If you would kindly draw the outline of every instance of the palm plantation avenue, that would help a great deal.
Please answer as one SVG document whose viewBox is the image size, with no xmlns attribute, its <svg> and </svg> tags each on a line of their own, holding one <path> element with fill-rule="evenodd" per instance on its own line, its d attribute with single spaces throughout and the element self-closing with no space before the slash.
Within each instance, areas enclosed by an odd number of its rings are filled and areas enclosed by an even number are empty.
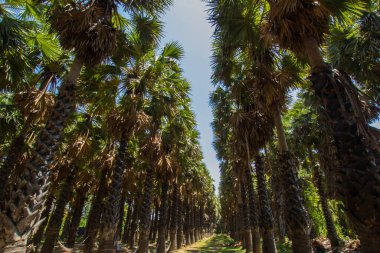
<svg viewBox="0 0 380 253">
<path fill-rule="evenodd" d="M 380 253 L 380 131 L 374 127 L 380 112 L 380 5 L 376 0 L 202 0 L 213 32 L 210 64 L 213 89 L 209 96 L 212 113 L 213 146 L 217 155 L 221 179 L 217 192 L 202 150 L 193 104 L 198 98 L 190 93 L 192 85 L 185 77 L 183 58 L 186 50 L 178 41 L 164 42 L 164 18 L 173 0 L 0 0 L 0 253 L 109 252 L 165 253 L 212 252 L 278 253 L 347 252 Z"/>
</svg>

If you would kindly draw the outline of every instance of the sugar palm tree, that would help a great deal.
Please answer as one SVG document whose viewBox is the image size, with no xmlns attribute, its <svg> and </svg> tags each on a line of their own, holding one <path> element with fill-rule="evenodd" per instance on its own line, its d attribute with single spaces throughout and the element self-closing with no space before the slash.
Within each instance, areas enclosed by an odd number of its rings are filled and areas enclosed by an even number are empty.
<svg viewBox="0 0 380 253">
<path fill-rule="evenodd" d="M 347 80 L 337 71 L 333 71 L 329 65 L 325 63 L 320 48 L 325 39 L 332 17 L 348 22 L 347 11 L 358 14 L 362 5 L 360 1 L 355 2 L 349 1 L 319 1 L 315 2 L 301 1 L 294 1 L 289 9 L 289 1 L 267 1 L 269 6 L 267 31 L 282 48 L 290 49 L 298 55 L 306 57 L 311 67 L 311 78 L 314 93 L 320 100 L 320 109 L 331 128 L 338 151 L 338 159 L 342 161 L 342 167 L 349 172 L 342 176 L 342 180 L 347 183 L 341 186 L 344 194 L 342 199 L 346 207 L 347 214 L 362 242 L 363 252 L 369 252 L 376 251 L 376 246 L 378 239 L 374 235 L 380 234 L 378 223 L 379 215 L 372 215 L 380 213 L 377 206 L 372 203 L 378 203 L 378 187 L 380 183 L 379 179 L 375 176 L 378 167 L 374 163 L 379 155 L 378 146 L 368 128 L 368 122 L 358 107 L 357 97 L 350 92 L 352 88 Z"/>
<path fill-rule="evenodd" d="M 37 143 L 32 156 L 28 161 L 26 168 L 15 184 L 16 187 L 10 187 L 6 193 L 6 203 L 2 210 L 1 217 L 2 225 L 8 228 L 0 234 L 0 249 L 6 252 L 18 248 L 20 252 L 24 251 L 26 241 L 31 229 L 37 224 L 39 214 L 44 201 L 49 182 L 48 177 L 49 172 L 48 167 L 53 160 L 61 138 L 62 132 L 75 106 L 75 92 L 76 82 L 83 65 L 92 66 L 100 62 L 106 57 L 110 55 L 116 43 L 116 31 L 112 23 L 113 14 L 116 13 L 118 1 L 93 1 L 95 2 L 82 3 L 72 2 L 67 6 L 65 2 L 53 3 L 50 23 L 57 32 L 63 48 L 75 51 L 75 56 L 70 70 L 61 83 L 60 89 L 54 109 L 45 126 L 37 139 Z M 154 13 L 163 11 L 171 1 L 162 1 L 138 2 L 134 1 L 122 2 L 128 11 L 137 11 L 145 9 Z M 23 192 L 18 201 L 12 197 L 12 192 Z M 26 183 L 30 185 L 29 191 L 23 191 L 20 187 Z M 25 216 L 21 211 L 28 207 L 29 213 Z M 13 234 L 19 234 L 17 241 Z M 18 207 L 10 209 L 10 205 Z M 34 178 L 30 175 L 38 175 Z"/>
<path fill-rule="evenodd" d="M 125 73 L 122 72 L 122 78 L 125 78 L 125 83 L 124 94 L 120 94 L 122 98 L 116 112 L 112 112 L 110 116 L 112 120 L 108 124 L 113 126 L 114 133 L 118 133 L 119 144 L 117 153 L 115 166 L 112 175 L 106 202 L 107 204 L 104 210 L 99 250 L 102 252 L 107 252 L 113 249 L 116 230 L 120 218 L 118 208 L 120 206 L 121 190 L 126 158 L 127 144 L 136 131 L 142 130 L 147 123 L 148 118 L 142 111 L 143 109 L 145 92 L 143 91 L 148 87 L 144 87 L 149 80 L 149 75 L 153 70 L 143 68 L 150 63 L 146 62 L 150 57 L 159 37 L 161 25 L 156 19 L 137 15 L 132 18 L 135 28 L 130 34 L 129 43 L 124 43 L 130 48 L 125 48 L 123 55 L 116 55 L 115 57 L 125 59 L 124 65 L 127 65 Z M 131 55 L 131 48 L 135 49 Z M 131 77 L 137 74 L 137 76 Z"/>
</svg>

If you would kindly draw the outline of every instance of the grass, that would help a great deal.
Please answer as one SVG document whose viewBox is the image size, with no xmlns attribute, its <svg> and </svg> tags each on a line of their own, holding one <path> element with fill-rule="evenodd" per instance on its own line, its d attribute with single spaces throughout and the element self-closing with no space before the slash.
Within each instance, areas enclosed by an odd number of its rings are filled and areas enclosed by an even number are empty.
<svg viewBox="0 0 380 253">
<path fill-rule="evenodd" d="M 233 239 L 226 235 L 221 234 L 219 235 L 215 235 L 210 238 L 205 239 L 201 241 L 191 245 L 185 248 L 180 250 L 174 251 L 176 253 L 211 253 L 218 252 L 227 253 L 241 253 L 245 252 L 239 247 L 235 246 L 235 243 Z"/>
</svg>

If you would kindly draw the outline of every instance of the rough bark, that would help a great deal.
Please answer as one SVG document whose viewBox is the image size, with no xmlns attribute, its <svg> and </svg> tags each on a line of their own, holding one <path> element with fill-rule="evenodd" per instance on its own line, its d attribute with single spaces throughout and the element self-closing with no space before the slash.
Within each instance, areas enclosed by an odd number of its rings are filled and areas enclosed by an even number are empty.
<svg viewBox="0 0 380 253">
<path fill-rule="evenodd" d="M 168 193 L 167 195 L 168 189 L 168 184 L 166 180 L 165 179 L 162 183 L 161 195 L 160 200 L 161 198 L 160 212 L 158 226 L 158 232 L 157 249 L 157 253 L 165 253 L 166 251 L 165 238 L 167 227 L 167 222 L 168 202 Z"/>
<path fill-rule="evenodd" d="M 149 239 L 150 223 L 149 221 L 152 198 L 153 179 L 154 175 L 153 169 L 151 165 L 148 165 L 147 169 L 146 178 L 144 185 L 144 196 L 141 210 L 140 225 L 141 230 L 140 232 L 139 243 L 137 251 L 137 253 L 148 253 Z"/>
<path fill-rule="evenodd" d="M 257 186 L 258 195 L 260 206 L 260 228 L 263 238 L 262 251 L 266 253 L 277 253 L 274 237 L 273 230 L 273 218 L 272 211 L 270 205 L 267 191 L 265 175 L 264 170 L 264 164 L 261 156 L 259 155 L 255 157 L 256 164 Z"/>
<path fill-rule="evenodd" d="M 127 204 L 128 206 L 127 213 L 124 225 L 122 240 L 123 243 L 126 243 L 128 241 L 130 226 L 132 215 L 132 209 L 133 205 L 132 200 L 129 200 Z"/>
<path fill-rule="evenodd" d="M 34 235 L 31 243 L 34 245 L 30 248 L 37 248 L 37 247 L 40 243 L 42 239 L 47 225 L 49 220 L 49 215 L 53 204 L 54 198 L 54 192 L 51 192 L 46 200 L 44 209 L 41 215 L 41 218 L 42 222 L 38 229 Z"/>
<path fill-rule="evenodd" d="M 124 209 L 125 209 L 125 205 L 127 194 L 127 190 L 125 189 L 123 189 L 123 191 L 121 195 L 120 203 L 119 208 L 119 219 L 116 231 L 115 240 L 116 241 L 121 241 L 122 237 L 122 231 L 125 212 Z"/>
<path fill-rule="evenodd" d="M 9 177 L 16 166 L 16 164 L 20 159 L 23 152 L 23 148 L 25 145 L 25 134 L 26 133 L 22 132 L 15 138 L 12 141 L 9 148 L 8 155 L 0 169 L 0 185 L 3 187 L 0 187 L 0 205 L 1 207 L 4 203 L 3 204 L 4 198 L 4 192 L 6 188 L 9 178 Z"/>
<path fill-rule="evenodd" d="M 282 193 L 286 193 L 284 196 L 284 213 L 287 226 L 288 235 L 292 241 L 292 248 L 294 253 L 312 253 L 310 238 L 310 222 L 306 208 L 305 208 L 302 196 L 302 192 L 296 170 L 295 158 L 293 156 L 290 152 L 283 152 L 278 154 L 277 169 L 275 173 L 279 173 L 279 177 L 281 181 Z"/>
<path fill-rule="evenodd" d="M 4 197 L 4 203 L 1 207 L 0 220 L 0 245 L 0 252 L 14 252 L 15 248 L 21 248 L 23 244 L 26 251 L 26 242 L 32 229 L 36 229 L 40 224 L 39 219 L 46 197 L 50 183 L 49 176 L 50 172 L 49 167 L 53 161 L 60 142 L 63 131 L 70 116 L 75 111 L 75 85 L 83 64 L 80 60 L 76 58 L 73 63 L 69 72 L 64 79 L 59 90 L 54 108 L 48 119 L 46 124 L 38 136 L 30 159 L 27 160 L 25 168 L 21 174 L 16 178 L 15 183 L 7 186 Z M 27 214 L 22 210 L 29 210 Z"/>
<path fill-rule="evenodd" d="M 194 209 L 192 208 L 195 204 L 195 203 L 192 196 L 190 197 L 189 214 L 189 235 L 190 241 L 189 239 L 190 244 L 195 243 L 194 232 L 194 213 L 193 215 Z"/>
<path fill-rule="evenodd" d="M 278 170 L 273 173 L 278 173 L 278 177 L 280 181 L 281 193 L 284 194 L 284 214 L 289 234 L 292 241 L 292 248 L 294 253 L 305 253 L 312 252 L 310 237 L 310 223 L 307 211 L 303 202 L 302 193 L 296 169 L 295 159 L 291 153 L 289 152 L 284 129 L 281 118 L 281 113 L 278 104 L 275 104 L 273 108 L 274 114 L 274 118 L 279 146 L 280 154 L 279 152 L 276 169 Z"/>
<path fill-rule="evenodd" d="M 180 249 L 182 247 L 183 239 L 183 215 L 183 210 L 182 205 L 183 207 L 183 202 L 179 196 L 178 205 L 178 222 L 177 239 L 177 249 Z"/>
<path fill-rule="evenodd" d="M 108 170 L 103 168 L 99 181 L 99 185 L 97 190 L 93 198 L 90 211 L 88 217 L 86 228 L 84 244 L 84 253 L 91 253 L 93 250 L 95 239 L 97 235 L 102 212 L 102 202 L 106 191 L 107 185 L 107 178 Z"/>
<path fill-rule="evenodd" d="M 172 201 L 172 212 L 170 228 L 170 246 L 169 251 L 173 251 L 177 249 L 177 238 L 178 218 L 178 186 L 176 182 L 173 184 Z"/>
<path fill-rule="evenodd" d="M 77 190 L 77 194 L 73 207 L 72 219 L 71 217 L 69 228 L 68 231 L 69 231 L 66 243 L 66 247 L 71 248 L 75 247 L 74 246 L 78 228 L 79 228 L 80 223 L 84 206 L 85 206 L 86 199 L 86 195 L 87 187 L 83 187 L 85 188 L 80 188 Z"/>
<path fill-rule="evenodd" d="M 330 240 L 331 246 L 335 251 L 340 247 L 340 240 L 337 234 L 333 219 L 328 205 L 328 201 L 324 183 L 323 181 L 323 177 L 322 172 L 318 166 L 314 164 L 313 169 L 314 182 L 319 194 L 320 198 L 320 203 L 322 207 L 323 215 L 325 219 L 326 226 L 327 232 L 327 236 Z"/>
<path fill-rule="evenodd" d="M 123 173 L 125 164 L 126 154 L 126 150 L 128 138 L 127 137 L 127 133 L 124 129 L 120 142 L 116 158 L 115 166 L 112 171 L 111 182 L 108 189 L 101 222 L 101 230 L 99 236 L 99 253 L 113 252 L 115 247 L 114 242 L 116 232 L 119 219 L 120 211 L 121 190 L 122 190 Z"/>
<path fill-rule="evenodd" d="M 190 245 L 191 244 L 190 229 L 190 221 L 191 217 L 190 214 L 190 210 L 189 197 L 186 202 L 185 209 L 185 222 L 184 226 L 185 242 L 186 245 Z"/>
<path fill-rule="evenodd" d="M 259 229 L 258 214 L 258 210 L 255 199 L 255 193 L 253 184 L 253 180 L 251 172 L 250 167 L 245 167 L 245 176 L 248 183 L 247 184 L 248 195 L 249 213 L 250 217 L 249 218 L 252 234 L 252 244 L 253 252 L 258 253 L 262 252 L 261 251 L 260 234 Z"/>
<path fill-rule="evenodd" d="M 243 224 L 242 229 L 244 233 L 244 237 L 245 247 L 246 253 L 248 253 L 253 252 L 252 237 L 252 235 L 250 223 L 250 215 L 248 205 L 246 188 L 244 183 L 242 180 L 240 183 L 240 191 L 242 202 L 242 208 L 241 208 L 243 219 Z"/>
<path fill-rule="evenodd" d="M 73 191 L 73 184 L 75 181 L 75 177 L 78 171 L 78 167 L 74 165 L 70 173 L 65 180 L 60 193 L 59 197 L 57 201 L 56 207 L 50 218 L 47 228 L 46 227 L 45 239 L 44 243 L 41 249 L 40 253 L 52 253 L 56 242 L 58 238 L 60 229 L 64 216 L 65 207 L 70 199 Z"/>
<path fill-rule="evenodd" d="M 8 150 L 8 154 L 5 160 L 0 169 L 0 185 L 4 187 L 0 187 L 0 206 L 4 205 L 3 204 L 4 196 L 4 191 L 8 182 L 9 177 L 16 167 L 18 162 L 20 161 L 25 150 L 25 139 L 28 134 L 30 130 L 31 120 L 26 120 L 22 129 L 18 136 L 13 139 L 10 145 Z M 49 84 L 54 77 L 54 73 L 49 73 L 44 79 L 40 87 L 40 91 L 46 90 Z"/>
<path fill-rule="evenodd" d="M 378 143 L 374 139 L 368 128 L 368 122 L 363 118 L 360 106 L 358 106 L 357 95 L 348 80 L 343 77 L 339 71 L 335 70 L 323 62 L 322 55 L 319 49 L 318 44 L 313 38 L 305 38 L 304 43 L 309 61 L 312 68 L 311 79 L 314 92 L 320 102 L 319 113 L 326 121 L 331 131 L 337 150 L 337 158 L 341 163 L 341 167 L 336 170 L 337 178 L 342 184 L 337 186 L 341 188 L 342 195 L 341 198 L 345 205 L 345 209 L 348 217 L 361 242 L 362 252 L 376 252 L 378 249 L 378 242 L 380 239 L 380 197 L 380 188 L 379 165 L 380 157 Z"/>
<path fill-rule="evenodd" d="M 133 248 L 135 244 L 135 235 L 137 228 L 138 222 L 138 218 L 140 213 L 141 207 L 142 204 L 140 200 L 142 194 L 139 190 L 134 201 L 134 205 L 133 212 L 131 220 L 130 230 L 129 234 L 128 243 L 130 248 Z"/>
<path fill-rule="evenodd" d="M 158 231 L 159 215 L 159 210 L 158 203 L 155 208 L 154 219 L 152 235 L 152 241 L 156 241 Z"/>
</svg>

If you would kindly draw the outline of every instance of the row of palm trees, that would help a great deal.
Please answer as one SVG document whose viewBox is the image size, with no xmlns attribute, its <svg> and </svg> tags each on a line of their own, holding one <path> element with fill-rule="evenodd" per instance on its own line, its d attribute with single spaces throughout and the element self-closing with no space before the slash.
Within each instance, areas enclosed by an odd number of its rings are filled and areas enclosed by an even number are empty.
<svg viewBox="0 0 380 253">
<path fill-rule="evenodd" d="M 62 247 L 73 248 L 76 242 L 82 242 L 84 252 L 93 252 L 96 247 L 99 252 L 114 252 L 120 240 L 141 253 L 147 253 L 150 244 L 157 241 L 157 252 L 166 252 L 168 240 L 171 251 L 196 241 L 210 233 L 216 221 L 216 200 L 211 178 L 204 164 L 189 93 L 190 85 L 184 77 L 180 66 L 183 50 L 178 43 L 173 42 L 160 46 L 163 27 L 159 17 L 170 4 L 171 0 L 133 1 L 94 0 L 90 1 L 22 1 L 10 0 L 0 3 L 1 50 L 0 69 L 2 73 L 1 88 L 1 149 L 0 232 L 0 252 L 52 252 L 58 241 L 63 241 Z"/>
<path fill-rule="evenodd" d="M 376 252 L 379 239 L 380 185 L 378 164 L 379 150 L 377 135 L 378 131 L 369 125 L 378 115 L 378 98 L 379 20 L 378 3 L 374 1 L 363 1 L 253 0 L 208 0 L 210 21 L 215 27 L 212 58 L 213 82 L 216 87 L 210 98 L 214 113 L 215 148 L 217 152 L 222 176 L 220 187 L 222 227 L 234 237 L 243 241 L 247 252 L 276 252 L 275 237 L 282 243 L 286 235 L 292 243 L 293 252 L 312 252 L 311 238 L 316 237 L 317 213 L 323 214 L 328 237 L 334 250 L 338 251 L 341 246 L 327 199 L 329 197 L 337 200 L 349 222 L 348 229 L 361 240 L 361 252 Z M 290 91 L 296 89 L 301 95 L 293 109 L 287 112 Z M 311 193 L 321 200 L 321 208 L 312 204 Z M 313 177 L 316 186 L 310 186 Z M 252 179 L 253 170 L 257 177 Z M 329 190 L 325 189 L 325 179 Z M 269 183 L 265 174 L 270 176 Z"/>
</svg>

